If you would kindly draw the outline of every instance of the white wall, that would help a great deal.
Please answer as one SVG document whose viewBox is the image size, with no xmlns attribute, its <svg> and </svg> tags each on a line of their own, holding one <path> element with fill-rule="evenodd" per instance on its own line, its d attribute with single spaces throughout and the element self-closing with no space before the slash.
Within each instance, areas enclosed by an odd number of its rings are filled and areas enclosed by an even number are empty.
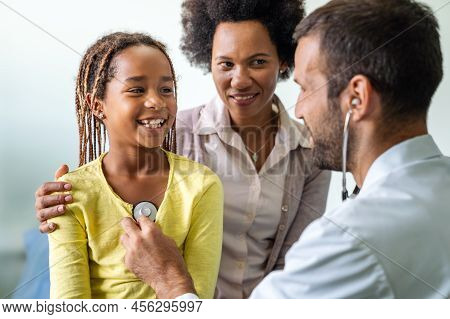
<svg viewBox="0 0 450 319">
<path fill-rule="evenodd" d="M 26 229 L 38 226 L 34 217 L 34 190 L 44 181 L 51 180 L 55 169 L 62 163 L 67 163 L 73 168 L 77 166 L 78 146 L 74 107 L 74 83 L 81 53 L 97 38 L 104 33 L 121 30 L 147 32 L 167 43 L 179 77 L 179 108 L 183 109 L 198 105 L 208 100 L 214 95 L 215 89 L 210 77 L 191 67 L 179 50 L 178 45 L 181 34 L 180 17 L 180 1 L 134 0 L 126 1 L 44 1 L 4 0 L 0 5 L 0 120 L 0 230 L 1 234 L 0 253 L 20 250 L 22 246 L 22 234 Z M 444 153 L 450 154 L 450 127 L 447 121 L 450 117 L 450 78 L 447 74 L 434 99 L 429 119 L 430 130 Z M 445 57 L 445 72 L 449 72 L 450 52 L 450 4 L 436 13 L 441 24 L 442 42 Z M 293 107 L 298 93 L 293 81 L 279 85 L 277 92 L 287 107 Z M 328 204 L 328 208 L 338 206 L 340 199 L 339 174 L 334 174 Z M 326 2 L 314 0 L 307 3 L 308 12 Z M 447 0 L 424 1 L 436 9 L 445 4 Z"/>
</svg>

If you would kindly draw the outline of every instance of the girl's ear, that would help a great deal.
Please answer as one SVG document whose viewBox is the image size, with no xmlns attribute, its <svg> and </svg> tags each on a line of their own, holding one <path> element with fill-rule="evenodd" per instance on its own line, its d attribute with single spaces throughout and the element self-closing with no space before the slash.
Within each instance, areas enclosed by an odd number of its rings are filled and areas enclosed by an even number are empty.
<svg viewBox="0 0 450 319">
<path fill-rule="evenodd" d="M 103 108 L 103 102 L 99 100 L 96 97 L 93 102 L 92 100 L 92 96 L 89 92 L 86 96 L 86 102 L 89 107 L 91 111 L 95 116 L 101 120 L 105 119 L 105 116 Z"/>
</svg>

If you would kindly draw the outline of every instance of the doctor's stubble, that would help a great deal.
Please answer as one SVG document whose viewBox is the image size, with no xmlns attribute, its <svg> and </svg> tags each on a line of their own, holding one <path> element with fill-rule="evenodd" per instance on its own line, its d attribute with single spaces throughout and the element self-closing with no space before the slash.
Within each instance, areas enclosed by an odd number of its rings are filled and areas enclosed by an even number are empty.
<svg viewBox="0 0 450 319">
<path fill-rule="evenodd" d="M 320 169 L 325 170 L 340 171 L 342 168 L 342 152 L 343 146 L 344 120 L 345 114 L 342 114 L 340 105 L 339 98 L 332 98 L 328 97 L 327 102 L 327 111 L 322 116 L 321 122 L 321 127 L 316 129 L 309 127 L 307 122 L 306 124 L 312 136 L 314 144 L 313 147 L 313 160 L 315 165 Z M 347 163 L 347 170 L 350 172 L 353 166 L 353 155 L 356 148 L 357 140 L 354 128 L 352 127 L 350 118 Z"/>
</svg>

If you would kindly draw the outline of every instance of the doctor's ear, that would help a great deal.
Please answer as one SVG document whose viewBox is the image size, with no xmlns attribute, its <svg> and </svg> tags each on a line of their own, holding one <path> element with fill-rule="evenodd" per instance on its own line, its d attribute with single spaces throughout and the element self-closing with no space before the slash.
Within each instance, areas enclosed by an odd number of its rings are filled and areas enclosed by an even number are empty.
<svg viewBox="0 0 450 319">
<path fill-rule="evenodd" d="M 364 119 L 372 113 L 374 109 L 373 98 L 374 91 L 372 85 L 370 81 L 366 76 L 362 75 L 356 75 L 350 80 L 348 85 L 341 96 L 341 105 L 343 108 L 343 112 L 344 114 L 351 110 L 352 110 L 352 121 L 358 121 Z"/>
</svg>

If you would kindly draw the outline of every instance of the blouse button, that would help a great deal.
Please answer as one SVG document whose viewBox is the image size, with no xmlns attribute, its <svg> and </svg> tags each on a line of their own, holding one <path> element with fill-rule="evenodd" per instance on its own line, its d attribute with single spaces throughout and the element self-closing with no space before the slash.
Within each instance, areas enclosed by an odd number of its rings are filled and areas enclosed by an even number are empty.
<svg viewBox="0 0 450 319">
<path fill-rule="evenodd" d="M 279 228 L 280 231 L 283 231 L 285 229 L 285 225 L 280 225 Z"/>
<path fill-rule="evenodd" d="M 282 211 L 282 212 L 286 213 L 288 210 L 288 205 L 282 205 L 281 209 Z"/>
</svg>

